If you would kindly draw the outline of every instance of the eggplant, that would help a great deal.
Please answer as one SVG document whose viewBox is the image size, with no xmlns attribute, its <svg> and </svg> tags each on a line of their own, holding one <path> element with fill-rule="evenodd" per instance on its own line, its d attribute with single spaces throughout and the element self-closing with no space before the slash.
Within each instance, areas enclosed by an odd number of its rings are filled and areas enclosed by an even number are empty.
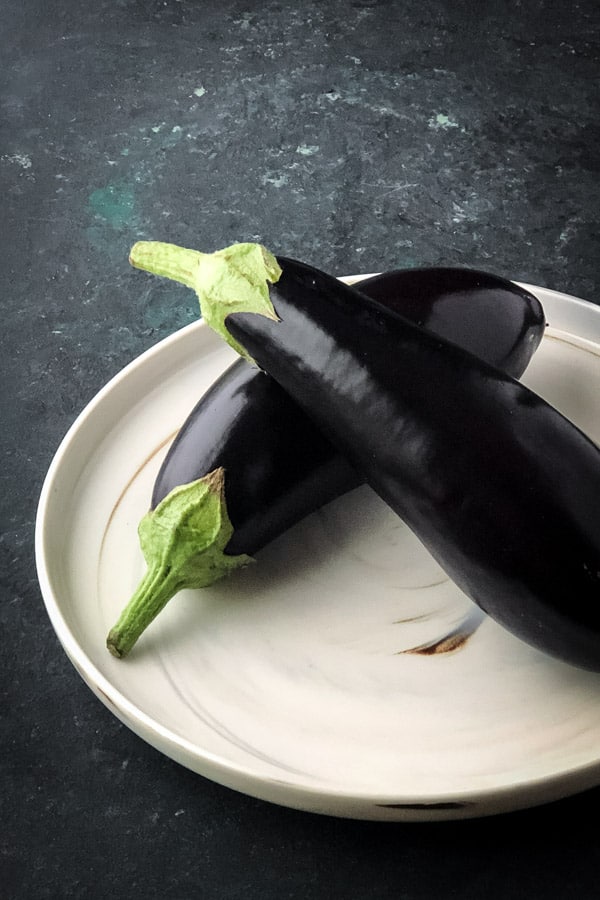
<svg viewBox="0 0 600 900">
<path fill-rule="evenodd" d="M 233 364 L 198 402 L 182 426 L 159 471 L 152 493 L 152 510 L 177 486 L 191 482 L 221 466 L 227 473 L 226 505 L 234 530 L 224 552 L 231 555 L 255 553 L 302 518 L 362 483 L 362 479 L 277 383 L 265 373 L 240 360 Z M 392 310 L 453 341 L 516 377 L 523 373 L 543 335 L 545 323 L 541 302 L 531 293 L 506 280 L 484 272 L 466 269 L 430 268 L 394 271 L 362 280 L 360 290 Z"/>
<path fill-rule="evenodd" d="M 265 373 L 240 360 L 233 364 L 197 403 L 173 442 L 155 481 L 149 510 L 153 511 L 182 485 L 198 482 L 214 471 L 226 471 L 225 506 L 233 530 L 222 552 L 242 563 L 305 516 L 362 483 L 360 476 L 281 387 Z M 517 377 L 521 375 L 542 338 L 545 322 L 542 307 L 536 297 L 511 282 L 488 273 L 468 269 L 432 268 L 394 271 L 362 280 L 359 289 L 394 311 L 454 341 Z M 158 566 L 150 559 L 148 574 L 108 638 L 108 647 L 117 656 L 125 655 L 168 597 L 160 578 L 153 575 Z M 172 559 L 162 560 L 162 570 L 169 569 L 168 581 L 172 582 Z M 219 578 L 220 566 L 211 567 L 210 580 Z M 183 586 L 199 586 L 194 578 Z M 148 528 L 151 519 L 145 518 L 143 528 Z M 203 585 L 211 582 L 201 575 Z"/>
<path fill-rule="evenodd" d="M 215 254 L 169 259 L 170 269 L 180 272 L 186 260 L 186 277 L 201 297 L 205 321 L 233 345 L 279 382 L 368 483 L 412 529 L 453 581 L 492 618 L 531 646 L 575 666 L 600 672 L 600 450 L 586 435 L 547 402 L 506 373 L 443 338 L 387 310 L 383 305 L 315 268 L 288 258 L 277 259 L 257 245 L 238 245 Z"/>
</svg>

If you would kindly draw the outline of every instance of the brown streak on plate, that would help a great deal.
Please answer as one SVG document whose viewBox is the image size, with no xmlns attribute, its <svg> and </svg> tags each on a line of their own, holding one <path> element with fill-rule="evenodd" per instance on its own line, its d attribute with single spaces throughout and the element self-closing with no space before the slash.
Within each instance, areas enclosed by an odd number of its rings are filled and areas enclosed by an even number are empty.
<svg viewBox="0 0 600 900">
<path fill-rule="evenodd" d="M 97 683 L 92 684 L 93 689 L 104 703 L 114 714 L 119 715 L 119 709 L 117 705 L 111 698 L 103 689 L 99 687 Z"/>
<path fill-rule="evenodd" d="M 377 808 L 412 810 L 446 810 L 463 809 L 474 805 L 468 802 L 458 802 L 450 801 L 448 802 L 416 803 L 402 803 L 376 804 Z"/>
<path fill-rule="evenodd" d="M 424 644 L 401 652 L 407 654 L 416 654 L 429 656 L 438 654 L 455 652 L 464 646 L 473 633 L 471 630 L 470 632 L 461 632 L 447 635 L 432 643 Z"/>
<path fill-rule="evenodd" d="M 135 480 L 146 466 L 169 442 L 173 440 L 179 429 L 177 429 L 168 436 L 156 447 L 152 451 L 138 467 L 126 484 L 122 490 L 108 518 L 102 538 L 100 552 L 101 557 L 104 545 L 109 529 L 117 510 L 127 492 Z"/>
<path fill-rule="evenodd" d="M 392 621 L 392 624 L 396 625 L 401 624 L 408 624 L 429 619 L 431 616 L 430 612 L 418 615 L 404 618 Z"/>
</svg>

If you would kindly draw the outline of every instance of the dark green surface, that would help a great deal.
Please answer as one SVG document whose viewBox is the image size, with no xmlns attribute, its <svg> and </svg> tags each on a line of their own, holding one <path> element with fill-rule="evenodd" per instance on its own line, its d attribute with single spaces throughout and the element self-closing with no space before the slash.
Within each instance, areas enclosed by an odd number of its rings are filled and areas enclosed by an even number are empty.
<svg viewBox="0 0 600 900">
<path fill-rule="evenodd" d="M 486 821 L 428 826 L 396 826 L 338 821 L 281 809 L 247 798 L 192 775 L 141 742 L 92 696 L 60 649 L 42 605 L 33 563 L 33 525 L 42 478 L 65 430 L 102 385 L 141 351 L 197 316 L 192 296 L 183 288 L 134 275 L 127 263 L 128 248 L 137 239 L 161 239 L 209 250 L 240 240 L 261 240 L 277 253 L 299 257 L 338 274 L 426 264 L 468 265 L 598 301 L 600 13 L 596 2 L 383 2 L 259 3 L 119 0 L 86 3 L 0 0 L 0 221 L 2 329 L 1 666 L 0 881 L 3 895 L 18 898 L 151 897 L 266 898 L 596 897 L 600 852 L 593 821 L 599 790 L 548 807 Z"/>
</svg>

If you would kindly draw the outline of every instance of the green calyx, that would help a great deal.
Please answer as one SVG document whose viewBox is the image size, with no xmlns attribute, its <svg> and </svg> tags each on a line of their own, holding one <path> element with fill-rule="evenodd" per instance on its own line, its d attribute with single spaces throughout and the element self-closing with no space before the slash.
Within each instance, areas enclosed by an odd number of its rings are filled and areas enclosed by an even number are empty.
<svg viewBox="0 0 600 900">
<path fill-rule="evenodd" d="M 128 653 L 143 632 L 173 596 L 181 590 L 207 587 L 232 570 L 253 561 L 247 555 L 227 556 L 224 551 L 233 533 L 226 507 L 224 492 L 224 470 L 219 468 L 193 483 L 175 488 L 156 508 L 145 515 L 138 528 L 141 549 L 147 564 L 147 572 L 107 638 L 107 648 L 119 659 Z M 196 291 L 204 318 L 209 326 L 220 335 L 241 355 L 252 362 L 245 350 L 230 335 L 225 325 L 226 316 L 235 312 L 253 312 L 278 321 L 269 294 L 268 283 L 275 283 L 282 273 L 275 256 L 259 244 L 239 243 L 213 253 L 204 253 L 161 242 L 137 242 L 130 251 L 130 262 L 134 267 L 181 282 Z"/>
<path fill-rule="evenodd" d="M 281 269 L 274 255 L 261 245 L 254 243 L 239 243 L 213 253 L 204 253 L 161 242 L 137 242 L 130 251 L 130 262 L 134 267 L 178 281 L 195 290 L 199 299 L 202 314 L 208 325 L 226 340 L 234 350 L 249 361 L 253 362 L 246 351 L 229 333 L 225 325 L 227 315 L 237 312 L 249 312 L 259 314 L 276 321 L 278 317 L 269 296 L 268 283 L 276 283 L 281 275 Z"/>
<path fill-rule="evenodd" d="M 218 468 L 197 481 L 173 489 L 154 510 L 147 513 L 141 521 L 138 530 L 141 548 L 147 565 L 147 572 L 116 623 L 107 636 L 107 647 L 114 656 L 121 658 L 129 652 L 143 632 L 173 596 L 181 590 L 203 588 L 215 582 L 233 570 L 252 561 L 247 555 L 228 556 L 223 552 L 234 530 L 227 513 L 224 492 L 224 469 Z"/>
</svg>

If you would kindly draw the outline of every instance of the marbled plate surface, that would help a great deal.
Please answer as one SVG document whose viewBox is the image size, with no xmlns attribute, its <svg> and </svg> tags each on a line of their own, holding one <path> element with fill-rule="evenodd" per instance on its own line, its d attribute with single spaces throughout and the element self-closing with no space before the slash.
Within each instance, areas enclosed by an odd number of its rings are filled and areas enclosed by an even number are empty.
<svg viewBox="0 0 600 900">
<path fill-rule="evenodd" d="M 207 590 L 182 593 L 171 602 L 125 661 L 114 660 L 105 649 L 105 636 L 144 570 L 135 529 L 147 507 L 154 478 L 171 439 L 200 395 L 235 357 L 201 322 L 182 329 L 131 364 L 96 397 L 66 436 L 50 468 L 40 502 L 36 545 L 39 577 L 49 615 L 67 654 L 90 687 L 115 714 L 145 740 L 193 770 L 233 788 L 277 803 L 324 813 L 368 819 L 419 820 L 486 815 L 551 800 L 600 782 L 600 676 L 572 668 L 526 646 L 480 613 L 448 579 L 410 531 L 366 486 L 312 515 L 262 552 L 255 564 Z M 543 302 L 550 326 L 523 380 L 600 442 L 600 308 L 542 288 L 531 288 Z"/>
</svg>

